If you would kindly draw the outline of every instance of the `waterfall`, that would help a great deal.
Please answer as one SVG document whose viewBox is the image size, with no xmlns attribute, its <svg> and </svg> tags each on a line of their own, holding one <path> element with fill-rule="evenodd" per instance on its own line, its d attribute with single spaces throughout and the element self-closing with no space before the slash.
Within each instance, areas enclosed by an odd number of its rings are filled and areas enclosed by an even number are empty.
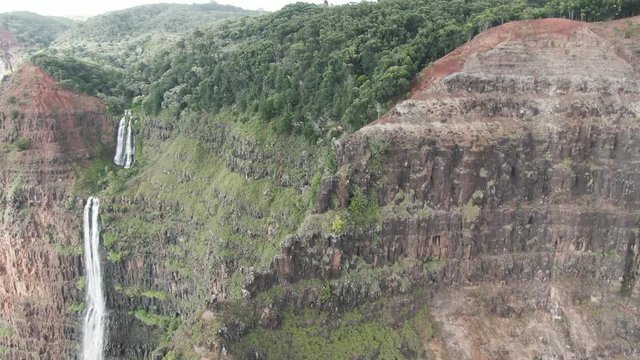
<svg viewBox="0 0 640 360">
<path fill-rule="evenodd" d="M 132 125 L 131 112 L 130 110 L 126 110 L 124 115 L 120 121 L 118 129 L 116 152 L 114 159 L 114 163 L 119 166 L 122 166 L 126 169 L 131 168 L 134 162 L 135 144 L 135 140 Z"/>
<path fill-rule="evenodd" d="M 99 252 L 100 238 L 100 229 L 98 221 L 99 208 L 100 204 L 99 200 L 94 197 L 90 197 L 87 201 L 84 210 L 83 224 L 84 230 L 84 254 L 86 285 L 85 310 L 83 325 L 82 360 L 103 360 L 104 328 L 105 313 L 106 307 L 103 293 L 102 272 Z"/>
<path fill-rule="evenodd" d="M 119 124 L 117 136 L 117 140 L 116 153 L 114 159 L 114 163 L 119 166 L 124 166 L 124 159 L 123 148 L 122 144 L 126 141 L 124 140 L 126 124 L 126 117 L 127 119 L 126 113 L 121 119 Z"/>
<path fill-rule="evenodd" d="M 129 120 L 127 131 L 127 137 L 125 151 L 125 158 L 126 158 L 124 166 L 125 169 L 130 169 L 133 164 L 135 148 L 135 141 L 133 137 L 133 132 L 132 127 L 131 120 Z"/>
</svg>

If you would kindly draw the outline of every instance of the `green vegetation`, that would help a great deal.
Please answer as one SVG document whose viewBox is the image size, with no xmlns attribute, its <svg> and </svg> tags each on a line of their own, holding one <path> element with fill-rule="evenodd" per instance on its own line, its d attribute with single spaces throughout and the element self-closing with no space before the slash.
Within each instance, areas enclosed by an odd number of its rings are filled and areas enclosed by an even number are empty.
<svg viewBox="0 0 640 360">
<path fill-rule="evenodd" d="M 19 175 L 15 176 L 11 183 L 9 190 L 6 195 L 6 201 L 8 205 L 17 208 L 21 205 L 23 189 L 22 177 Z"/>
<path fill-rule="evenodd" d="M 31 146 L 31 140 L 29 139 L 23 138 L 19 138 L 12 144 L 17 151 L 23 151 L 29 149 Z"/>
<path fill-rule="evenodd" d="M 56 243 L 54 248 L 57 253 L 61 255 L 68 256 L 75 256 L 82 255 L 84 251 L 82 245 L 68 245 L 64 244 Z"/>
<path fill-rule="evenodd" d="M 122 260 L 122 254 L 116 252 L 112 250 L 109 250 L 107 254 L 107 259 L 111 262 L 116 263 L 120 263 Z"/>
<path fill-rule="evenodd" d="M 390 202 L 381 209 L 384 218 L 413 219 L 423 219 L 431 216 L 433 211 L 424 203 L 416 200 L 414 191 L 406 193 L 400 189 L 396 195 L 393 201 Z"/>
<path fill-rule="evenodd" d="M 377 222 L 380 209 L 376 197 L 372 196 L 368 197 L 359 187 L 356 187 L 350 200 L 348 209 L 351 216 L 351 219 L 356 228 L 366 228 L 370 225 Z"/>
<path fill-rule="evenodd" d="M 148 290 L 141 293 L 142 298 L 143 297 L 160 300 L 166 300 L 167 298 L 167 294 L 161 291 L 153 290 Z"/>
<path fill-rule="evenodd" d="M 71 28 L 75 23 L 71 20 L 66 18 L 43 16 L 34 13 L 26 12 L 9 12 L 0 14 L 0 28 L 8 31 L 14 35 L 18 40 L 32 47 L 41 48 L 48 45 L 58 36 L 63 32 Z"/>
<path fill-rule="evenodd" d="M 463 219 L 467 222 L 473 222 L 477 219 L 480 214 L 480 208 L 476 205 L 474 205 L 473 200 L 474 199 L 470 199 L 466 205 L 462 207 L 462 213 Z"/>
<path fill-rule="evenodd" d="M 141 309 L 132 312 L 135 318 L 139 320 L 143 323 L 148 326 L 153 326 L 160 327 L 165 329 L 169 332 L 173 332 L 179 327 L 180 323 L 180 319 L 168 316 L 160 315 L 151 313 Z"/>
<path fill-rule="evenodd" d="M 387 313 L 388 309 L 373 306 L 370 310 L 354 310 L 344 313 L 338 318 L 326 312 L 314 310 L 299 311 L 291 310 L 285 314 L 281 326 L 277 329 L 269 329 L 258 327 L 252 330 L 238 342 L 231 345 L 231 352 L 241 357 L 257 353 L 262 357 L 273 359 L 299 358 L 308 359 L 342 359 L 369 358 L 392 359 L 425 358 L 423 343 L 433 336 L 433 330 L 425 309 L 414 312 L 401 308 L 399 312 L 390 316 L 380 315 Z M 399 327 L 391 322 L 401 324 Z M 393 317 L 401 318 L 393 321 Z"/>
<path fill-rule="evenodd" d="M 113 244 L 114 251 L 142 254 L 155 249 L 157 240 L 172 226 L 182 227 L 186 219 L 199 219 L 203 225 L 198 227 L 198 231 L 185 236 L 179 245 L 167 247 L 175 268 L 186 269 L 180 262 L 194 263 L 193 256 L 206 256 L 211 251 L 220 259 L 237 258 L 241 265 L 254 266 L 260 269 L 268 268 L 279 247 L 284 236 L 294 232 L 302 219 L 305 209 L 299 193 L 290 188 L 274 186 L 269 179 L 250 181 L 243 176 L 228 170 L 221 159 L 208 153 L 201 143 L 180 137 L 167 146 L 165 151 L 149 159 L 155 165 L 145 170 L 143 183 L 138 180 L 131 182 L 128 190 L 146 198 L 170 203 L 183 210 L 179 212 L 165 211 L 162 215 L 166 220 L 160 223 L 153 220 L 159 214 L 147 208 L 145 212 L 128 208 L 128 216 L 120 221 L 112 222 L 106 213 L 104 220 L 107 225 L 104 232 L 113 234 L 119 241 Z M 265 234 L 270 226 L 275 229 L 270 238 L 256 242 L 254 234 Z M 203 264 L 211 260 L 200 259 Z M 155 187 L 161 184 L 162 190 Z"/>
<path fill-rule="evenodd" d="M 83 41 L 116 42 L 154 33 L 179 34 L 216 21 L 235 17 L 259 14 L 258 12 L 248 11 L 234 6 L 217 4 L 213 2 L 206 4 L 154 4 L 139 6 L 117 11 L 111 12 L 90 18 L 81 23 L 61 40 L 68 42 L 68 38 Z"/>
<path fill-rule="evenodd" d="M 179 4 L 156 4 L 141 6 L 100 15 L 79 23 L 57 38 L 50 47 L 32 57 L 32 62 L 40 66 L 68 89 L 100 97 L 109 103 L 110 111 L 114 114 L 120 114 L 124 108 L 128 107 L 134 97 L 144 94 L 151 74 L 148 65 L 152 57 L 166 57 L 171 45 L 176 43 L 181 35 L 196 28 L 229 18 L 259 14 L 259 12 L 248 11 L 228 5 L 221 5 L 213 3 L 185 5 Z"/>
<path fill-rule="evenodd" d="M 102 235 L 102 241 L 103 245 L 106 249 L 110 249 L 113 247 L 117 240 L 117 238 L 115 234 L 107 232 L 103 232 Z"/>
<path fill-rule="evenodd" d="M 85 305 L 85 303 L 83 302 L 76 302 L 69 304 L 67 307 L 67 313 L 74 314 L 80 314 L 84 311 Z"/>
<path fill-rule="evenodd" d="M 338 125 L 354 130 L 381 114 L 396 100 L 406 94 L 411 80 L 426 64 L 437 59 L 488 27 L 517 19 L 563 16 L 588 20 L 599 20 L 636 13 L 640 8 L 637 2 L 618 7 L 618 1 L 579 0 L 569 4 L 560 1 L 506 0 L 448 1 L 388 0 L 376 3 L 368 2 L 336 7 L 326 7 L 300 3 L 289 5 L 274 14 L 225 22 L 209 30 L 195 32 L 178 42 L 175 49 L 154 59 L 149 72 L 154 80 L 143 103 L 145 112 L 153 116 L 167 108 L 176 118 L 185 109 L 215 113 L 229 107 L 258 116 L 281 131 L 298 133 L 312 139 L 323 137 Z"/>
<path fill-rule="evenodd" d="M 46 53 L 41 53 L 34 55 L 31 59 L 32 62 L 40 67 L 55 78 L 64 88 L 74 91 L 100 97 L 109 103 L 110 110 L 114 113 L 120 113 L 123 109 L 124 104 L 133 94 L 127 92 L 123 84 L 124 80 L 124 76 L 122 72 L 111 68 L 88 62 L 77 59 L 71 56 L 56 56 Z"/>
<path fill-rule="evenodd" d="M 339 234 L 343 232 L 345 227 L 345 222 L 340 215 L 341 214 L 336 214 L 336 215 L 332 224 L 331 227 L 332 232 Z"/>
<path fill-rule="evenodd" d="M 319 301 L 322 303 L 326 303 L 331 300 L 332 294 L 332 289 L 330 281 L 326 281 L 320 293 L 319 297 Z"/>
<path fill-rule="evenodd" d="M 0 327 L 0 338 L 4 338 L 9 337 L 13 335 L 13 330 L 7 327 L 1 326 Z"/>
<path fill-rule="evenodd" d="M 76 279 L 75 283 L 75 287 L 79 290 L 83 290 L 85 288 L 86 284 L 86 277 L 84 276 L 80 276 Z"/>
<path fill-rule="evenodd" d="M 120 177 L 130 176 L 130 172 L 122 171 L 122 169 L 113 164 L 112 158 L 113 154 L 112 149 L 101 143 L 92 144 L 92 160 L 88 166 L 75 168 L 75 172 L 73 188 L 73 193 L 76 195 L 86 196 L 90 194 L 94 194 L 103 189 L 107 186 L 119 183 Z M 114 175 L 116 171 L 118 176 Z"/>
</svg>

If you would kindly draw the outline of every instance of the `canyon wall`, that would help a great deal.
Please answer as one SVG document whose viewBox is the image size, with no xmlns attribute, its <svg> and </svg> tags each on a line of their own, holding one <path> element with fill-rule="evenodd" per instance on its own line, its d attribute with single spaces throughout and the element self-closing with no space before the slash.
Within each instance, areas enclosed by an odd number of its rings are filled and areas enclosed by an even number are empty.
<svg viewBox="0 0 640 360">
<path fill-rule="evenodd" d="M 380 268 L 409 264 L 400 277 L 409 277 L 414 285 L 436 290 L 430 311 L 441 336 L 424 344 L 435 358 L 635 358 L 640 344 L 638 227 L 640 200 L 640 130 L 638 119 L 640 82 L 637 43 L 628 32 L 632 21 L 591 24 L 555 19 L 515 22 L 493 28 L 426 68 L 415 82 L 411 95 L 376 122 L 356 132 L 343 145 L 338 154 L 339 172 L 323 180 L 316 208 L 321 213 L 349 208 L 360 191 L 368 196 L 378 219 L 367 232 L 325 237 L 317 233 L 296 235 L 276 262 L 275 269 L 282 281 L 335 277 L 336 273 L 354 271 L 359 259 Z M 333 290 L 353 302 L 353 291 L 338 282 Z M 381 287 L 388 293 L 397 292 L 399 282 L 386 280 Z"/>
<path fill-rule="evenodd" d="M 137 164 L 130 170 L 117 170 L 103 164 L 96 171 L 102 213 L 106 301 L 109 310 L 107 358 L 158 358 L 182 355 L 199 358 L 262 358 L 270 356 L 267 343 L 243 343 L 267 332 L 280 332 L 296 308 L 328 313 L 328 324 L 356 308 L 393 319 L 393 326 L 401 328 L 400 317 L 413 318 L 421 308 L 434 329 L 419 339 L 421 349 L 401 349 L 405 358 L 482 359 L 537 358 L 637 358 L 640 354 L 638 209 L 640 198 L 640 128 L 638 121 L 640 83 L 636 27 L 638 17 L 625 21 L 591 24 L 555 19 L 516 22 L 493 28 L 426 68 L 414 82 L 411 94 L 377 121 L 350 135 L 338 135 L 327 144 L 256 131 L 255 124 L 212 122 L 200 114 L 187 113 L 177 122 L 139 117 L 134 107 Z M 109 143 L 115 134 L 103 106 L 94 99 L 63 91 L 38 69 L 27 65 L 2 88 L 0 183 L 3 215 L 0 227 L 0 301 L 2 305 L 0 343 L 11 358 L 65 358 L 77 353 L 80 308 L 83 297 L 80 224 L 81 197 L 73 197 L 72 186 L 83 181 L 73 171 L 77 163 L 85 176 L 95 164 L 97 143 Z"/>
<path fill-rule="evenodd" d="M 59 87 L 51 77 L 33 65 L 25 64 L 8 80 L 4 82 L 0 91 L 0 193 L 0 324 L 2 330 L 0 345 L 6 359 L 55 359 L 68 358 L 76 353 L 80 337 L 79 322 L 84 295 L 83 282 L 81 219 L 82 199 L 72 196 L 76 168 L 85 165 L 101 143 L 110 143 L 112 138 L 111 120 L 103 104 L 95 98 L 76 94 Z"/>
</svg>

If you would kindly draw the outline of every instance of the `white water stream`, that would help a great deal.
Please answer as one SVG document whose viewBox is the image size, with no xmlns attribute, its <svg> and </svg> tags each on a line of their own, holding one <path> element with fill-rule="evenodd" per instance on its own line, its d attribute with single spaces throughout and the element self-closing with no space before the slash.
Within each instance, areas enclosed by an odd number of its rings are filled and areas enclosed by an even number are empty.
<svg viewBox="0 0 640 360">
<path fill-rule="evenodd" d="M 103 356 L 105 312 L 106 310 L 105 301 L 103 292 L 102 273 L 99 250 L 100 242 L 99 211 L 100 201 L 94 197 L 90 197 L 87 202 L 84 208 L 83 226 L 84 228 L 84 254 L 86 285 L 85 312 L 83 324 L 82 360 L 103 360 Z"/>
<path fill-rule="evenodd" d="M 124 115 L 119 123 L 117 139 L 116 153 L 114 157 L 114 163 L 119 166 L 123 166 L 126 170 L 132 167 L 134 162 L 135 144 L 134 133 L 132 127 L 131 110 L 126 110 Z"/>
</svg>

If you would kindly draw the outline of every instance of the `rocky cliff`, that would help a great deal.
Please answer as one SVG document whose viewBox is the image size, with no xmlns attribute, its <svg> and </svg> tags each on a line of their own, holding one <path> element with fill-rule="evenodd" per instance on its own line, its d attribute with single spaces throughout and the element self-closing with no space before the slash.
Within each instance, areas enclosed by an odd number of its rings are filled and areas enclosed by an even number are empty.
<svg viewBox="0 0 640 360">
<path fill-rule="evenodd" d="M 348 205 L 360 191 L 379 207 L 377 228 L 320 242 L 312 236 L 298 236 L 277 261 L 280 277 L 289 281 L 318 276 L 331 276 L 331 270 L 350 268 L 357 258 L 382 268 L 410 260 L 404 276 L 409 276 L 416 287 L 436 288 L 429 311 L 439 334 L 424 344 L 434 358 L 471 359 L 525 358 L 637 358 L 640 344 L 638 214 L 640 199 L 638 100 L 639 88 L 637 26 L 638 18 L 617 22 L 591 24 L 555 19 L 515 22 L 487 30 L 468 43 L 427 67 L 415 82 L 411 96 L 374 123 L 353 134 L 339 150 L 337 175 L 327 178 L 316 208 L 322 212 Z M 319 252 L 331 255 L 330 266 L 314 265 L 311 259 Z"/>
<path fill-rule="evenodd" d="M 75 352 L 79 332 L 78 313 L 82 311 L 83 281 L 81 224 L 78 220 L 83 201 L 72 196 L 76 167 L 85 165 L 101 143 L 110 143 L 112 138 L 111 120 L 103 104 L 95 98 L 73 93 L 59 87 L 51 77 L 33 65 L 25 64 L 3 83 L 0 92 L 0 326 L 0 350 L 5 358 L 20 359 L 49 358 L 53 359 L 70 358 Z"/>
<path fill-rule="evenodd" d="M 640 340 L 638 309 L 638 200 L 638 91 L 637 19 L 595 24 L 556 19 L 516 22 L 490 29 L 425 69 L 415 81 L 411 95 L 379 120 L 349 136 L 314 145 L 255 130 L 255 124 L 213 123 L 195 113 L 184 116 L 179 126 L 157 119 L 142 119 L 142 171 L 127 182 L 127 189 L 108 200 L 109 218 L 105 228 L 116 240 L 109 245 L 114 255 L 109 266 L 114 339 L 108 351 L 115 357 L 170 356 L 260 358 L 328 357 L 482 359 L 507 358 L 637 358 Z"/>
<path fill-rule="evenodd" d="M 2 153 L 0 157 L 3 219 L 0 228 L 2 327 L 0 341 L 9 358 L 65 358 L 77 353 L 82 298 L 79 199 L 72 196 L 71 187 L 86 184 L 101 198 L 106 292 L 109 315 L 106 351 L 109 358 L 289 358 L 586 359 L 608 358 L 633 359 L 640 356 L 638 205 L 640 201 L 638 95 L 640 88 L 638 49 L 640 18 L 593 24 L 554 19 L 516 22 L 490 29 L 426 68 L 414 82 L 411 94 L 377 121 L 348 136 L 336 127 L 333 138 L 314 142 L 269 131 L 260 120 L 233 121 L 234 112 L 213 119 L 186 110 L 178 121 L 144 117 L 133 107 L 138 161 L 131 171 L 100 163 L 95 144 L 114 138 L 111 124 L 97 100 L 63 91 L 36 67 L 27 66 L 2 88 Z"/>
</svg>

